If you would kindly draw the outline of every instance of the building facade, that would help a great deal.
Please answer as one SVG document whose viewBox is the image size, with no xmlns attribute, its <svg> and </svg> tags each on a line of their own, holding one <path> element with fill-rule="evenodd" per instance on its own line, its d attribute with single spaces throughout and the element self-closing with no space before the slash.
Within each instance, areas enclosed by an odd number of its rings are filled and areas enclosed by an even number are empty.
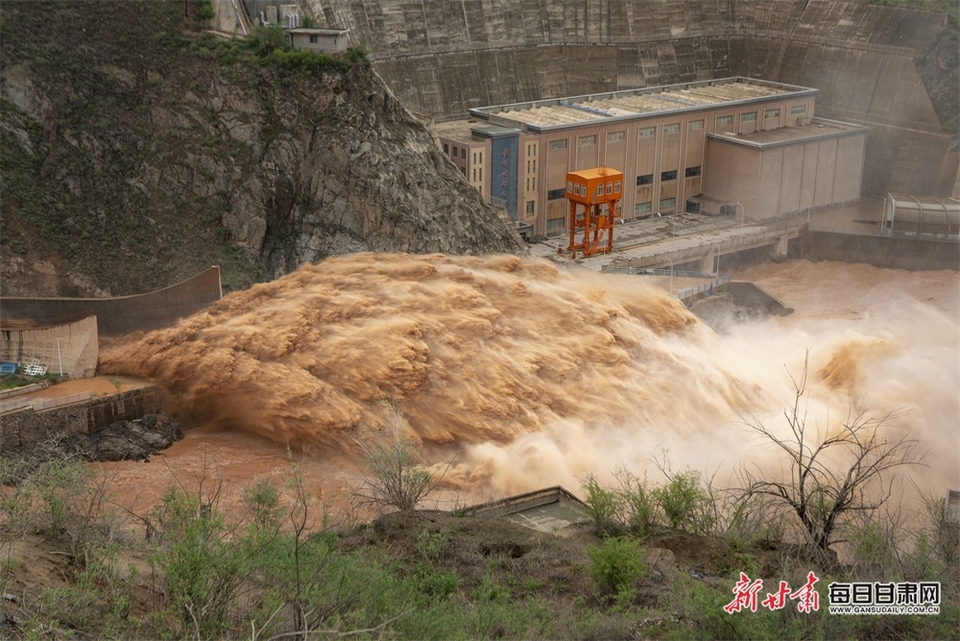
<svg viewBox="0 0 960 641">
<path fill-rule="evenodd" d="M 529 230 L 528 238 L 557 234 L 567 230 L 566 173 L 603 166 L 625 173 L 621 215 L 626 220 L 690 211 L 714 214 L 739 212 L 745 218 L 763 220 L 818 207 L 859 200 L 866 128 L 814 118 L 816 90 L 738 77 L 717 80 L 471 109 L 469 119 L 436 124 L 434 130 L 445 153 L 489 202 L 503 206 L 519 228 Z"/>
<path fill-rule="evenodd" d="M 293 49 L 308 49 L 315 52 L 332 54 L 345 52 L 348 48 L 348 30 L 315 28 L 287 28 L 286 33 Z"/>
</svg>

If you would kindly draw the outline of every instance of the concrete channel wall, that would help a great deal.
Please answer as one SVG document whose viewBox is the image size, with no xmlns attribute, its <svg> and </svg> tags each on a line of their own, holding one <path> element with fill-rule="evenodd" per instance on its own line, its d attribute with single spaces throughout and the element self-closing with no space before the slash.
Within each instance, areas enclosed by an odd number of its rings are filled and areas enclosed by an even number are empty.
<svg viewBox="0 0 960 641">
<path fill-rule="evenodd" d="M 96 316 L 97 326 L 100 335 L 111 336 L 121 335 L 134 331 L 147 331 L 170 326 L 179 319 L 200 311 L 221 298 L 222 292 L 219 267 L 214 266 L 194 277 L 169 287 L 140 295 L 100 299 L 86 298 L 28 298 L 0 297 L 0 326 L 8 327 L 27 320 L 39 327 L 47 327 L 72 322 L 88 316 Z"/>
<path fill-rule="evenodd" d="M 159 413 L 163 406 L 163 395 L 158 387 L 146 387 L 117 394 L 83 400 L 78 397 L 69 399 L 69 404 L 58 404 L 55 398 L 53 403 L 42 402 L 38 404 L 41 409 L 34 409 L 33 405 L 25 408 L 0 414 L 0 453 L 43 441 L 55 436 L 67 436 L 79 433 L 89 434 L 120 420 L 136 420 L 147 414 Z M 45 409 L 47 404 L 57 406 L 50 409 Z"/>
<path fill-rule="evenodd" d="M 320 25 L 349 29 L 352 41 L 365 43 L 372 52 L 375 68 L 408 109 L 440 119 L 464 114 L 472 107 L 694 81 L 740 75 L 818 88 L 817 115 L 869 126 L 862 193 L 880 197 L 890 191 L 949 196 L 956 181 L 959 154 L 946 154 L 950 136 L 942 129 L 926 87 L 934 81 L 933 93 L 955 93 L 959 75 L 955 59 L 936 63 L 936 79 L 925 84 L 917 65 L 931 50 L 946 25 L 946 13 L 877 5 L 861 0 L 688 0 L 684 2 L 585 0 L 368 0 L 305 0 Z"/>
<path fill-rule="evenodd" d="M 834 232 L 812 231 L 801 239 L 801 254 L 809 259 L 871 264 L 877 267 L 911 270 L 960 269 L 960 245 L 953 241 L 941 241 L 906 237 L 902 235 L 895 237 Z"/>
</svg>

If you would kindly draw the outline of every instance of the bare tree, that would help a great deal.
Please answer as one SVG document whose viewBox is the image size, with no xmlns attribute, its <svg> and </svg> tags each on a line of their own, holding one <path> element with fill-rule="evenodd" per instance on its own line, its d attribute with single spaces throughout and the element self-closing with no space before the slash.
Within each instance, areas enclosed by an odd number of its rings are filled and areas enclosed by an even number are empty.
<svg viewBox="0 0 960 641">
<path fill-rule="evenodd" d="M 742 471 L 747 496 L 766 495 L 796 514 L 815 546 L 824 551 L 833 543 L 839 526 L 856 514 L 876 510 L 892 495 L 892 480 L 887 473 L 895 467 L 921 464 L 923 456 L 918 450 L 918 441 L 905 435 L 896 436 L 890 433 L 891 422 L 902 416 L 903 412 L 894 411 L 880 416 L 870 416 L 863 408 L 853 408 L 835 435 L 827 435 L 818 424 L 809 425 L 806 404 L 808 363 L 805 359 L 802 376 L 798 379 L 791 375 L 795 391 L 793 404 L 783 412 L 790 433 L 782 437 L 755 416 L 742 417 L 744 424 L 780 449 L 786 455 L 789 473 L 785 480 L 767 480 L 759 469 Z"/>
<path fill-rule="evenodd" d="M 419 449 L 416 443 L 404 434 L 404 414 L 394 403 L 388 403 L 388 417 L 385 434 L 372 440 L 369 444 L 357 439 L 357 443 L 364 453 L 370 476 L 364 479 L 356 494 L 362 501 L 382 508 L 391 507 L 403 512 L 413 512 L 420 502 L 438 486 L 451 463 L 447 463 L 440 474 L 436 474 L 419 463 Z"/>
</svg>

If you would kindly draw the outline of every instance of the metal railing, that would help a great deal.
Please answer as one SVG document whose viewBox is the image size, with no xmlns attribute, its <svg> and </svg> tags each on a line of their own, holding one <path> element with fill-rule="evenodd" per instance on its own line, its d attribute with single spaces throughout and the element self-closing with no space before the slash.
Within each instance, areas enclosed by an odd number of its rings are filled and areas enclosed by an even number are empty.
<svg viewBox="0 0 960 641">
<path fill-rule="evenodd" d="M 680 300 L 684 300 L 691 297 L 708 291 L 712 292 L 713 288 L 731 282 L 732 276 L 729 274 L 725 274 L 717 278 L 715 282 L 711 282 L 692 287 L 681 289 L 673 294 Z"/>
<path fill-rule="evenodd" d="M 812 233 L 827 233 L 841 235 L 852 235 L 872 237 L 895 238 L 924 240 L 942 242 L 951 242 L 955 243 L 960 242 L 960 235 L 955 234 L 923 232 L 912 232 L 870 229 L 839 228 L 831 227 L 822 227 L 819 226 L 810 228 Z"/>
<path fill-rule="evenodd" d="M 794 239 L 806 225 L 795 225 L 775 230 L 766 230 L 732 236 L 714 240 L 703 239 L 697 243 L 671 249 L 656 251 L 633 258 L 615 261 L 614 266 L 619 267 L 643 267 L 658 263 L 666 259 L 691 259 L 701 255 L 715 246 L 719 248 L 721 255 L 724 251 L 738 248 L 749 249 L 773 242 L 783 236 Z M 615 251 L 631 249 L 631 245 L 623 248 L 615 248 Z"/>
<path fill-rule="evenodd" d="M 677 298 L 681 300 L 709 291 L 716 287 L 731 282 L 732 274 L 719 274 L 677 270 L 629 267 L 617 267 L 610 265 L 601 266 L 601 272 L 608 273 L 619 273 L 633 275 L 647 275 L 680 278 L 699 278 L 708 279 L 708 281 L 698 285 L 677 290 L 671 293 Z"/>
</svg>

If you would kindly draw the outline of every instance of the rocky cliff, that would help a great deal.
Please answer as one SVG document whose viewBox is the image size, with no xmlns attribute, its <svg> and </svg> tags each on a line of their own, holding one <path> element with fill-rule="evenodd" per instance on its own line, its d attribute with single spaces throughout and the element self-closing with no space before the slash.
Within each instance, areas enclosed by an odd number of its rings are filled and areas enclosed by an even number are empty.
<svg viewBox="0 0 960 641">
<path fill-rule="evenodd" d="M 183 2 L 13 2 L 3 2 L 0 35 L 0 177 L 2 181 L 0 257 L 4 295 L 124 295 L 172 284 L 212 264 L 222 265 L 226 287 L 238 288 L 288 272 L 304 262 L 356 250 L 465 253 L 517 252 L 523 244 L 496 211 L 485 205 L 438 150 L 429 132 L 407 113 L 367 64 L 328 64 L 322 68 L 284 64 L 208 34 L 186 32 Z"/>
</svg>

